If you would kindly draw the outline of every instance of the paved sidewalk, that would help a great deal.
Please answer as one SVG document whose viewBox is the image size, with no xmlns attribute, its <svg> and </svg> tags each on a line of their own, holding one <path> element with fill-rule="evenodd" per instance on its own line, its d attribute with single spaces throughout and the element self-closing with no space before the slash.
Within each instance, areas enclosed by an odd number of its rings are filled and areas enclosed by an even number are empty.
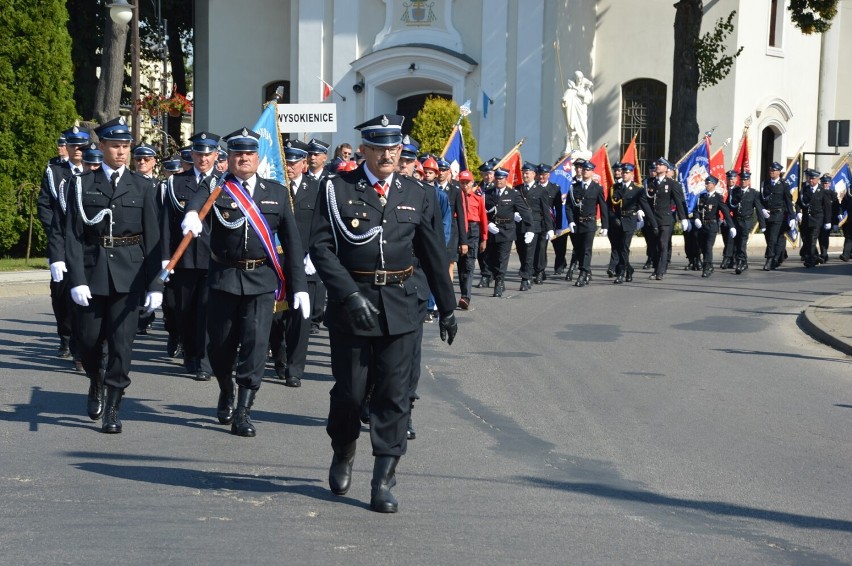
<svg viewBox="0 0 852 566">
<path fill-rule="evenodd" d="M 0 298 L 18 297 L 23 296 L 50 295 L 50 271 L 46 269 L 38 269 L 36 270 L 16 271 L 0 272 Z"/>
</svg>

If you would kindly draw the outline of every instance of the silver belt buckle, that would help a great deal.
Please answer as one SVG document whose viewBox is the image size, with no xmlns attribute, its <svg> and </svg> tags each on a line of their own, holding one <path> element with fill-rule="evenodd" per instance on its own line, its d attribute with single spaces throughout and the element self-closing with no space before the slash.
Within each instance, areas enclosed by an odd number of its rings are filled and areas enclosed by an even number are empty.
<svg viewBox="0 0 852 566">
<path fill-rule="evenodd" d="M 387 283 L 387 270 L 377 270 L 374 274 L 374 284 L 378 286 L 385 286 Z"/>
<path fill-rule="evenodd" d="M 103 247 L 106 248 L 113 248 L 114 246 L 114 241 L 112 236 L 103 236 L 102 239 Z"/>
<path fill-rule="evenodd" d="M 246 271 L 250 271 L 255 270 L 257 261 L 255 260 L 246 260 L 245 265 L 245 269 Z"/>
</svg>

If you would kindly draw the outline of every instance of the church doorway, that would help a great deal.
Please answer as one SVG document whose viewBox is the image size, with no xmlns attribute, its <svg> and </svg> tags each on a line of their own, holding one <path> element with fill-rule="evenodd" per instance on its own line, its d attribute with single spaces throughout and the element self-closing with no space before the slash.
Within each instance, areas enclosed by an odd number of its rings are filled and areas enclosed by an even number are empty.
<svg viewBox="0 0 852 566">
<path fill-rule="evenodd" d="M 425 102 L 428 97 L 440 97 L 448 100 L 452 98 L 449 94 L 434 92 L 426 93 L 409 96 L 398 100 L 397 105 L 396 113 L 405 117 L 402 128 L 403 134 L 409 134 L 413 126 L 413 119 L 422 108 Z"/>
<path fill-rule="evenodd" d="M 760 155 L 759 168 L 757 171 L 761 180 L 767 178 L 769 165 L 774 161 L 781 161 L 775 156 L 776 141 L 779 136 L 773 127 L 767 126 L 761 131 Z"/>
</svg>

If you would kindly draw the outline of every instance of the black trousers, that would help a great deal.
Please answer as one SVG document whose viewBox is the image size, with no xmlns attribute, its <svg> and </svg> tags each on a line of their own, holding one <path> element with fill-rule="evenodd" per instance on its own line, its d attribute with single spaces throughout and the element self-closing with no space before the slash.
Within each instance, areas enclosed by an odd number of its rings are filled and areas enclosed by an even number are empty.
<svg viewBox="0 0 852 566">
<path fill-rule="evenodd" d="M 533 256 L 532 261 L 532 270 L 533 274 L 543 273 L 546 269 L 547 265 L 547 231 L 536 233 L 533 241 L 529 246 L 530 254 Z"/>
<path fill-rule="evenodd" d="M 554 271 L 564 270 L 567 266 L 567 248 L 568 236 L 566 235 L 565 235 L 552 239 L 551 243 L 554 253 Z"/>
<path fill-rule="evenodd" d="M 829 229 L 821 228 L 819 232 L 818 239 L 818 245 L 819 253 L 820 257 L 827 258 L 828 254 L 829 242 L 830 234 L 831 230 Z"/>
<path fill-rule="evenodd" d="M 534 251 L 535 239 L 530 244 L 526 244 L 524 240 L 525 231 L 520 224 L 516 224 L 516 230 L 515 247 L 521 265 L 520 272 L 521 279 L 531 279 L 533 272 Z"/>
<path fill-rule="evenodd" d="M 782 217 L 776 220 L 771 218 L 766 220 L 766 228 L 765 237 L 767 247 L 765 257 L 769 259 L 773 259 L 777 262 L 781 261 L 786 245 L 784 238 L 784 233 L 787 227 Z"/>
<path fill-rule="evenodd" d="M 843 233 L 844 237 L 844 241 L 842 254 L 845 258 L 849 259 L 852 254 L 852 221 L 847 220 L 841 228 L 841 232 Z"/>
<path fill-rule="evenodd" d="M 698 230 L 693 227 L 687 232 L 683 233 L 684 245 L 684 252 L 688 260 L 699 260 L 701 255 L 701 250 L 698 237 Z M 671 257 L 669 252 L 669 259 Z M 669 240 L 671 240 L 670 236 Z"/>
<path fill-rule="evenodd" d="M 73 315 L 75 305 L 71 299 L 68 277 L 59 282 L 50 281 L 50 289 L 51 303 L 56 323 L 57 333 L 60 337 L 70 338 L 73 331 Z"/>
<path fill-rule="evenodd" d="M 284 334 L 286 365 L 285 376 L 301 378 L 304 374 L 312 320 L 303 318 L 300 309 L 291 308 L 282 313 L 282 323 Z M 316 281 L 307 281 L 309 298 L 312 305 L 319 292 L 319 287 Z M 276 358 L 276 368 L 279 362 Z"/>
<path fill-rule="evenodd" d="M 326 300 L 326 289 L 322 281 L 317 281 L 317 290 L 315 295 L 316 299 L 315 303 L 312 297 L 311 307 L 312 311 L 311 318 L 311 324 L 318 327 L 322 325 L 324 317 L 325 304 Z"/>
<path fill-rule="evenodd" d="M 591 272 L 591 264 L 592 250 L 596 231 L 584 231 L 576 234 L 575 240 L 575 251 L 580 271 Z"/>
<path fill-rule="evenodd" d="M 79 339 L 78 351 L 84 370 L 88 376 L 96 376 L 100 368 L 104 349 L 102 345 L 107 344 L 105 375 L 105 384 L 123 390 L 131 384 L 129 375 L 133 342 L 136 333 L 139 315 L 139 306 L 142 292 L 118 293 L 113 290 L 110 282 L 110 294 L 106 296 L 94 295 L 87 307 L 77 306 L 78 335 Z"/>
<path fill-rule="evenodd" d="M 200 370 L 210 373 L 211 369 L 206 350 L 207 342 L 208 284 L 207 269 L 184 269 L 178 268 L 170 277 L 170 281 L 173 287 L 175 298 L 175 320 L 178 334 L 182 339 L 185 360 L 198 359 L 200 363 Z"/>
<path fill-rule="evenodd" d="M 511 240 L 496 241 L 494 238 L 490 238 L 487 247 L 489 268 L 492 274 L 495 279 L 504 280 L 507 269 L 512 244 Z"/>
<path fill-rule="evenodd" d="M 407 445 L 406 434 L 410 403 L 412 353 L 416 342 L 416 332 L 390 336 L 364 337 L 330 329 L 329 333 L 332 369 L 335 381 L 330 393 L 330 405 L 327 430 L 333 448 L 337 450 L 355 441 L 359 436 L 361 428 L 360 417 L 361 407 L 367 391 L 368 378 L 372 376 L 373 390 L 369 405 L 370 419 L 370 435 L 373 456 L 400 456 L 406 453 Z"/>
<path fill-rule="evenodd" d="M 575 231 L 570 233 L 569 236 L 572 247 L 570 262 L 572 264 L 579 264 L 582 253 L 582 246 L 581 241 L 577 234 L 575 228 Z"/>
<path fill-rule="evenodd" d="M 632 272 L 633 268 L 630 262 L 631 243 L 636 229 L 636 224 L 635 220 L 623 220 L 618 224 L 612 224 L 608 234 L 614 234 L 615 238 L 615 242 L 614 249 L 617 255 L 617 261 L 614 270 L 617 276 L 625 273 L 629 271 Z"/>
<path fill-rule="evenodd" d="M 177 299 L 174 287 L 171 281 L 165 282 L 162 309 L 164 328 L 170 337 L 180 337 L 178 329 L 178 324 L 176 310 Z"/>
<path fill-rule="evenodd" d="M 654 268 L 654 272 L 658 275 L 663 275 L 667 272 L 667 268 L 670 256 L 670 245 L 673 229 L 673 225 L 659 225 L 659 235 L 654 237 L 652 231 L 651 234 L 654 239 L 654 243 L 652 260 Z"/>
<path fill-rule="evenodd" d="M 254 390 L 259 389 L 265 368 L 274 303 L 274 292 L 257 295 L 238 295 L 214 289 L 209 289 L 209 304 L 216 307 L 209 309 L 207 320 L 208 338 L 208 356 L 213 373 L 219 381 L 230 379 L 234 362 L 237 361 L 236 378 L 237 385 Z"/>
<path fill-rule="evenodd" d="M 467 255 L 458 255 L 458 273 L 461 296 L 469 300 L 472 294 L 472 281 L 476 267 L 477 258 L 480 256 L 479 251 L 480 230 L 479 223 L 471 222 L 468 226 L 468 241 L 467 239 L 468 251 Z"/>
<path fill-rule="evenodd" d="M 708 264 L 712 264 L 713 260 L 713 250 L 719 229 L 718 222 L 710 222 L 710 223 L 703 225 L 701 229 L 697 230 L 698 243 L 699 243 L 703 263 Z"/>
<path fill-rule="evenodd" d="M 733 260 L 735 252 L 735 238 L 730 237 L 728 229 L 723 228 L 721 231 L 721 235 L 723 242 L 723 257 L 722 261 Z M 739 229 L 736 230 L 739 232 Z"/>
<path fill-rule="evenodd" d="M 427 307 L 427 301 L 419 301 L 421 323 L 415 330 L 415 334 L 413 346 L 412 359 L 409 386 L 409 399 L 413 401 L 419 398 L 417 391 L 421 374 L 422 348 L 423 332 L 424 327 L 422 322 L 425 318 Z M 372 386 L 372 380 L 369 385 Z"/>
<path fill-rule="evenodd" d="M 616 224 L 615 217 L 611 216 L 609 224 L 610 228 L 607 234 L 607 237 L 610 243 L 611 252 L 607 270 L 615 272 L 617 266 L 619 262 L 619 253 L 618 248 L 620 239 L 614 232 L 613 228 Z"/>
<path fill-rule="evenodd" d="M 730 239 L 729 237 L 729 241 L 733 240 L 733 258 L 736 263 L 747 264 L 748 260 L 747 246 L 754 224 L 751 220 L 743 222 L 738 220 L 734 221 L 737 232 L 736 238 Z M 726 252 L 727 254 L 727 245 Z"/>
<path fill-rule="evenodd" d="M 801 253 L 805 261 L 815 261 L 818 256 L 817 249 L 817 245 L 823 222 L 821 218 L 812 218 L 804 216 L 799 228 L 802 247 Z"/>
</svg>

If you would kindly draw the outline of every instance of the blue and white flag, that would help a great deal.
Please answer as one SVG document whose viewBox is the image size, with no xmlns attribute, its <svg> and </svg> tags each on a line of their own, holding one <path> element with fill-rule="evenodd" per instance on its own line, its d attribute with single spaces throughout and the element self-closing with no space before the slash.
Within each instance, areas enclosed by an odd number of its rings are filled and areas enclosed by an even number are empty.
<svg viewBox="0 0 852 566">
<path fill-rule="evenodd" d="M 265 107 L 258 120 L 252 129 L 260 135 L 258 152 L 259 164 L 257 174 L 262 177 L 274 180 L 285 185 L 286 181 L 278 125 L 277 106 L 275 102 L 270 102 Z"/>
<path fill-rule="evenodd" d="M 794 201 L 798 199 L 798 190 L 800 179 L 800 165 L 798 155 L 792 163 L 784 178 L 788 185 L 791 193 L 794 197 Z"/>
<path fill-rule="evenodd" d="M 690 153 L 685 156 L 677 167 L 678 180 L 684 188 L 687 212 L 692 213 L 698 201 L 698 195 L 706 190 L 704 180 L 710 173 L 709 137 L 705 137 L 704 143 L 697 144 Z"/>
<path fill-rule="evenodd" d="M 849 189 L 852 184 L 852 172 L 848 163 L 844 163 L 837 171 L 834 175 L 832 181 L 832 190 L 834 190 L 838 199 L 842 199 L 845 194 L 848 193 Z"/>
<path fill-rule="evenodd" d="M 551 214 L 553 217 L 556 236 L 567 233 L 568 222 L 565 213 L 565 205 L 570 188 L 573 182 L 573 169 L 572 160 L 570 155 L 565 157 L 552 168 L 549 180 L 555 184 L 560 188 L 562 206 L 557 210 L 551 209 Z"/>
<path fill-rule="evenodd" d="M 444 159 L 450 163 L 450 167 L 452 171 L 452 177 L 456 178 L 461 170 L 466 170 L 467 168 L 461 125 L 455 128 L 444 155 Z"/>
</svg>

